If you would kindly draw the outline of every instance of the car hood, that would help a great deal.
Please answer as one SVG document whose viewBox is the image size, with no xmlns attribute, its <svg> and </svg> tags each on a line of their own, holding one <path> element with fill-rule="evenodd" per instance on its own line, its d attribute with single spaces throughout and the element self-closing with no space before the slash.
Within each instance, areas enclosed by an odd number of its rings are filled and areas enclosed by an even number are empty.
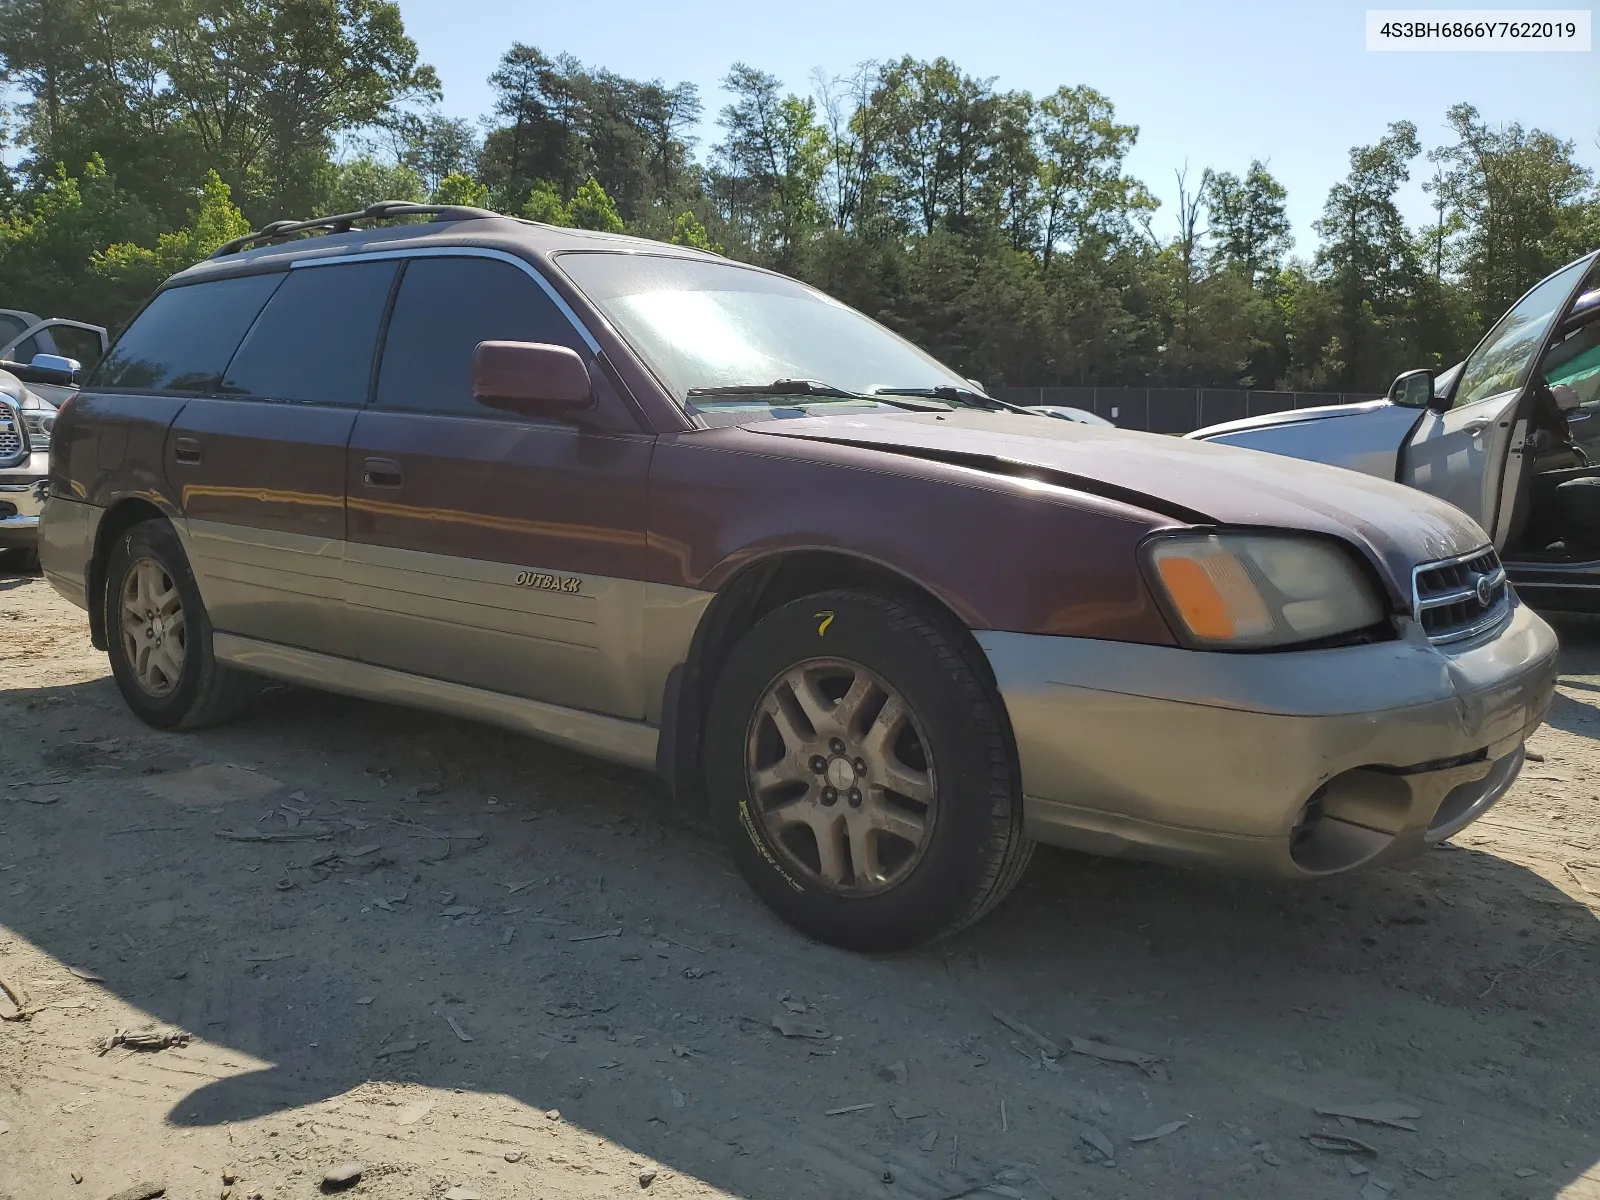
<svg viewBox="0 0 1600 1200">
<path fill-rule="evenodd" d="M 907 413 L 766 420 L 744 426 L 749 433 L 850 445 L 1016 477 L 1023 476 L 1127 503 L 1181 522 L 1295 529 L 1342 538 L 1364 552 L 1390 584 L 1398 601 L 1409 603 L 1412 568 L 1418 563 L 1457 556 L 1483 547 L 1491 540 L 1467 514 L 1423 492 L 1358 473 L 1236 447 L 1010 414 L 956 411 L 948 414 Z"/>
<path fill-rule="evenodd" d="M 1288 424 L 1298 424 L 1327 419 L 1361 414 L 1389 406 L 1391 402 L 1385 398 L 1362 402 L 1288 410 L 1221 423 L 1203 428 L 1184 435 L 1189 440 L 1204 440 L 1218 435 Z"/>
</svg>

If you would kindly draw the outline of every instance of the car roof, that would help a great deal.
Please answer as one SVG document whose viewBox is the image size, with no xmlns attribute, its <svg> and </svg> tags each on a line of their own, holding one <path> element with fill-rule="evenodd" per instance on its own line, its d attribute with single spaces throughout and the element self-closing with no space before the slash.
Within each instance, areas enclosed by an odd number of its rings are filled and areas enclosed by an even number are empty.
<svg viewBox="0 0 1600 1200">
<path fill-rule="evenodd" d="M 563 251 L 598 250 L 627 253 L 645 253 L 745 266 L 703 250 L 633 236 L 552 226 L 508 216 L 434 220 L 418 224 L 383 225 L 344 232 L 314 235 L 257 247 L 206 260 L 172 276 L 164 287 L 288 267 L 293 261 L 387 250 L 396 251 L 458 247 L 500 250 L 524 258 L 542 258 Z"/>
</svg>

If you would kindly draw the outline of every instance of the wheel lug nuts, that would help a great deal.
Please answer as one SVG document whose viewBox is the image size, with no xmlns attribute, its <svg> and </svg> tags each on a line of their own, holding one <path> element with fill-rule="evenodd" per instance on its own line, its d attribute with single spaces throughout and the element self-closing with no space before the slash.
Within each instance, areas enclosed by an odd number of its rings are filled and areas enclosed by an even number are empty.
<svg viewBox="0 0 1600 1200">
<path fill-rule="evenodd" d="M 845 754 L 846 747 L 842 740 L 835 738 L 830 740 L 830 749 L 836 754 Z"/>
<path fill-rule="evenodd" d="M 866 774 L 867 767 L 863 759 L 857 757 L 853 763 L 854 770 L 858 776 L 862 776 Z"/>
<path fill-rule="evenodd" d="M 830 786 L 823 789 L 821 796 L 822 803 L 826 806 L 831 806 L 837 802 L 838 798 L 838 794 L 837 790 Z"/>
<path fill-rule="evenodd" d="M 827 766 L 827 762 L 821 755 L 811 757 L 809 765 L 811 770 L 817 774 L 823 774 L 826 770 Z"/>
<path fill-rule="evenodd" d="M 848 794 L 848 801 L 851 807 L 858 808 L 861 806 L 863 798 L 860 790 L 856 788 L 851 788 Z"/>
</svg>

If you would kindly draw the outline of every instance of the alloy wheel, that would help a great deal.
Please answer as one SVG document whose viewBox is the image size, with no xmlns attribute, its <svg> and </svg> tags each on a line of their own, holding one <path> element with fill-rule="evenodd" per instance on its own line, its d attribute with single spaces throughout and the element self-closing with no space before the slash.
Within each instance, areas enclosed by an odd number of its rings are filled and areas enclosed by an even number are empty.
<svg viewBox="0 0 1600 1200">
<path fill-rule="evenodd" d="M 143 557 L 132 563 L 124 578 L 121 591 L 120 632 L 127 662 L 139 687 L 152 697 L 168 695 L 179 684 L 186 653 L 186 623 L 181 598 L 174 581 L 163 565 L 153 558 Z"/>
<path fill-rule="evenodd" d="M 869 669 L 844 659 L 815 659 L 791 667 L 766 687 L 751 721 L 747 739 L 747 776 L 753 810 L 772 844 L 803 874 L 829 889 L 856 897 L 890 889 L 916 867 L 929 843 L 937 813 L 937 784 L 932 759 L 916 715 L 897 690 Z"/>
</svg>

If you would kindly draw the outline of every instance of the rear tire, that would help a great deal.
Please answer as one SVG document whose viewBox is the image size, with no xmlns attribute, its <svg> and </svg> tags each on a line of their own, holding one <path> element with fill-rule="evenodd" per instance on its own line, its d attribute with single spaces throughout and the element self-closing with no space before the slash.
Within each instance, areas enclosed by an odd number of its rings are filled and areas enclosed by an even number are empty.
<svg viewBox="0 0 1600 1200">
<path fill-rule="evenodd" d="M 1024 833 L 1021 791 L 1001 702 L 980 678 L 955 636 L 914 603 L 851 590 L 810 595 L 780 607 L 759 621 L 734 648 L 713 692 L 706 731 L 705 768 L 713 814 L 751 888 L 782 917 L 812 937 L 856 951 L 898 951 L 947 936 L 984 916 L 1016 886 L 1034 848 Z"/>
<path fill-rule="evenodd" d="M 39 559 L 38 552 L 34 547 L 0 549 L 0 574 L 11 575 L 30 575 L 39 573 Z"/>
<path fill-rule="evenodd" d="M 197 730 L 229 720 L 245 707 L 258 687 L 253 677 L 217 662 L 212 649 L 213 631 L 181 543 L 174 529 L 165 520 L 149 520 L 132 526 L 118 537 L 110 552 L 104 574 L 103 615 L 113 675 L 128 706 L 144 723 L 161 730 Z"/>
</svg>

